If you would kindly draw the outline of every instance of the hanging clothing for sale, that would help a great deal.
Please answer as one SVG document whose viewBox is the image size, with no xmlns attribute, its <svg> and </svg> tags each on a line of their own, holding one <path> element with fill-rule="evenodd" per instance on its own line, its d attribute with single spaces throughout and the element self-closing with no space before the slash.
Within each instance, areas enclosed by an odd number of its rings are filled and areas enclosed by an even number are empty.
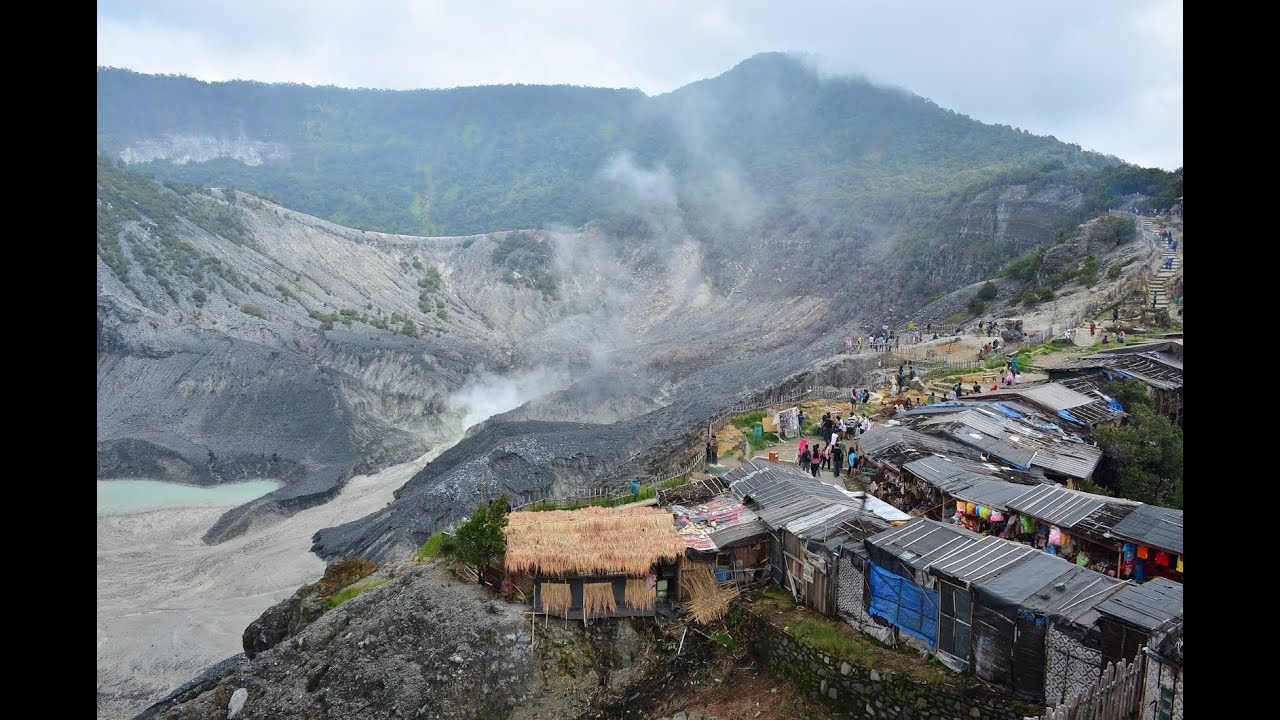
<svg viewBox="0 0 1280 720">
<path fill-rule="evenodd" d="M 1122 547 L 1122 556 L 1124 561 L 1132 561 L 1134 558 L 1134 554 L 1135 546 L 1131 543 L 1125 543 Z"/>
<path fill-rule="evenodd" d="M 1179 573 L 1183 572 L 1183 560 L 1181 556 L 1179 556 L 1176 565 L 1176 569 Z"/>
<path fill-rule="evenodd" d="M 1062 534 L 1059 528 L 1055 526 L 1051 526 L 1049 531 L 1048 540 L 1048 544 L 1054 546 L 1058 546 L 1062 544 Z"/>
<path fill-rule="evenodd" d="M 1169 563 L 1169 556 L 1166 552 L 1160 551 L 1155 552 L 1155 564 L 1158 566 L 1168 567 Z"/>
<path fill-rule="evenodd" d="M 1144 546 L 1138 546 L 1136 556 L 1140 559 L 1148 559 L 1149 552 L 1148 547 Z"/>
<path fill-rule="evenodd" d="M 1034 521 L 1031 517 L 1022 514 L 1019 518 L 1022 532 L 1025 534 L 1032 534 L 1035 528 Z"/>
</svg>

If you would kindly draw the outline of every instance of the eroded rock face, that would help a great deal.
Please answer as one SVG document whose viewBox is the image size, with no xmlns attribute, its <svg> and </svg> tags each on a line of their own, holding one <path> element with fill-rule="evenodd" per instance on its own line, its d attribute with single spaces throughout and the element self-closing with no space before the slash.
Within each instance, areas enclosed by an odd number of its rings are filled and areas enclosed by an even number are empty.
<svg viewBox="0 0 1280 720">
<path fill-rule="evenodd" d="M 288 639 L 229 669 L 215 683 L 206 683 L 199 694 L 149 708 L 144 717 L 178 719 L 225 717 L 237 697 L 243 699 L 238 718 L 428 718 L 458 720 L 517 718 L 543 720 L 578 717 L 595 702 L 616 701 L 642 682 L 668 653 L 652 651 L 661 641 L 649 621 L 620 619 L 598 621 L 585 628 L 580 622 L 539 619 L 534 645 L 525 606 L 491 599 L 487 589 L 444 576 L 438 566 L 430 564 L 411 568 L 388 584 L 369 590 L 326 613 Z"/>
<path fill-rule="evenodd" d="M 330 597 L 376 571 L 379 565 L 375 562 L 355 559 L 349 559 L 329 564 L 322 578 L 315 583 L 303 586 L 291 597 L 268 609 L 245 629 L 242 638 L 245 654 L 250 659 L 295 635 L 313 622 L 328 610 L 327 604 Z"/>
</svg>

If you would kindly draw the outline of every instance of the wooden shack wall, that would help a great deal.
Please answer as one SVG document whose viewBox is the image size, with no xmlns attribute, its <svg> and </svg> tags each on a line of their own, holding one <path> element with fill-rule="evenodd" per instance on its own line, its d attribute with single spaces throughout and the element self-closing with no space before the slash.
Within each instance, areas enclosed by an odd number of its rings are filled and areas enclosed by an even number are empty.
<svg viewBox="0 0 1280 720">
<path fill-rule="evenodd" d="M 541 577 L 535 578 L 534 585 L 533 607 L 536 612 L 547 612 L 541 605 L 541 587 L 543 583 L 562 583 L 567 582 L 570 586 L 572 605 L 567 615 L 568 620 L 583 620 L 583 583 L 611 582 L 617 610 L 609 615 L 593 616 L 587 621 L 609 617 L 653 617 L 656 613 L 655 606 L 644 610 L 625 605 L 625 591 L 627 576 L 601 576 L 597 577 L 580 577 L 565 579 L 561 578 Z M 554 614 L 553 617 L 566 617 L 561 614 Z"/>
<path fill-rule="evenodd" d="M 789 532 L 782 531 L 782 543 L 785 561 L 784 580 L 782 587 L 789 590 L 793 587 L 809 608 L 826 616 L 833 616 L 836 610 L 834 599 L 834 582 L 831 576 L 827 558 L 821 556 L 816 563 L 813 557 L 805 548 L 805 541 Z M 806 563 L 813 566 L 812 581 L 804 580 L 804 567 Z"/>
</svg>

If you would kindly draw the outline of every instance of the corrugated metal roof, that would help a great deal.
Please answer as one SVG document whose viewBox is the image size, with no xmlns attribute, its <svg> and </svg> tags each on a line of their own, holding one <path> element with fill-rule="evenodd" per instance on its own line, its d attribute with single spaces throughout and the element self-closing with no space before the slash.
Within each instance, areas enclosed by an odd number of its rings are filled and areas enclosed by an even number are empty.
<svg viewBox="0 0 1280 720">
<path fill-rule="evenodd" d="M 814 512 L 821 510 L 839 501 L 829 498 L 807 495 L 802 495 L 782 503 L 765 506 L 761 505 L 758 513 L 768 526 L 774 529 L 782 528 L 792 521 Z"/>
<path fill-rule="evenodd" d="M 784 529 L 803 538 L 813 524 L 835 525 L 852 517 L 852 513 L 864 513 L 892 522 L 909 520 L 911 516 L 886 503 L 863 492 L 852 492 L 827 484 L 789 463 L 775 463 L 759 459 L 754 459 L 725 475 L 732 492 L 755 506 L 760 517 L 770 529 Z"/>
<path fill-rule="evenodd" d="M 1148 631 L 1152 630 L 1181 613 L 1183 609 L 1183 585 L 1158 577 L 1140 585 L 1130 585 L 1097 606 L 1099 612 Z"/>
<path fill-rule="evenodd" d="M 992 480 L 1002 481 L 1020 488 L 1020 492 L 1031 486 L 1046 482 L 1045 478 L 991 463 L 951 457 L 930 456 L 905 464 L 904 469 L 924 481 L 949 494 L 972 487 L 977 483 Z"/>
<path fill-rule="evenodd" d="M 1058 442 L 1048 447 L 1037 448 L 1031 464 L 1074 478 L 1088 478 L 1096 468 L 1103 455 L 1101 448 L 1081 443 Z"/>
<path fill-rule="evenodd" d="M 849 506 L 838 505 L 827 505 L 817 510 L 787 522 L 784 528 L 788 531 L 800 537 L 807 537 L 807 531 L 820 527 L 830 527 L 834 525 L 838 525 L 837 518 L 854 512 Z"/>
<path fill-rule="evenodd" d="M 1039 518 L 1050 524 L 1070 528 L 1104 505 L 1107 499 L 1101 496 L 1070 490 L 1057 485 L 1046 484 L 1028 490 L 1020 496 L 1009 501 L 1008 505 L 1010 509 Z"/>
<path fill-rule="evenodd" d="M 1146 545 L 1169 551 L 1179 555 L 1183 554 L 1183 511 L 1144 504 L 1134 510 L 1113 527 L 1112 531 L 1115 535 L 1142 545 Z"/>
<path fill-rule="evenodd" d="M 736 525 L 711 533 L 708 537 L 718 549 L 723 549 L 735 543 L 763 535 L 768 532 L 768 528 L 763 521 L 758 518 L 753 520 Z"/>
<path fill-rule="evenodd" d="M 1051 408 L 1055 411 L 1079 406 L 1091 402 L 1092 398 L 1074 391 L 1067 387 L 1053 382 L 1027 388 L 1022 392 L 1027 398 Z"/>
<path fill-rule="evenodd" d="M 1052 378 L 1055 373 L 1096 369 L 1141 380 L 1150 386 L 1162 389 L 1176 389 L 1183 386 L 1183 372 L 1180 361 L 1166 356 L 1148 353 L 1141 354 L 1118 354 L 1096 355 L 1065 362 L 1048 369 Z"/>
<path fill-rule="evenodd" d="M 1140 504 L 1135 502 L 1121 499 L 1109 498 L 1102 507 L 1074 525 L 1070 530 L 1075 533 L 1092 536 L 1095 541 L 1107 541 L 1106 533 L 1113 533 L 1114 527 L 1136 508 Z M 1116 537 L 1109 538 L 1112 544 L 1117 545 L 1121 543 Z"/>
<path fill-rule="evenodd" d="M 1073 427 L 1063 428 L 1062 419 L 1045 417 L 1041 412 L 1013 402 L 976 404 L 959 413 L 933 414 L 926 413 L 910 420 L 923 431 L 938 433 L 989 454 L 1014 467 L 1026 470 L 1034 466 L 1075 478 L 1088 478 L 1092 473 L 1103 455 L 1101 449 L 1083 441 L 1088 437 Z M 1015 408 L 1022 413 L 1020 417 L 1010 417 L 1000 405 Z"/>
<path fill-rule="evenodd" d="M 866 538 L 866 543 L 920 570 L 927 568 L 930 564 L 981 541 L 982 537 L 964 528 L 921 518 L 916 518 L 901 526 Z"/>
<path fill-rule="evenodd" d="M 1071 490 L 1055 485 L 1043 485 L 1029 490 L 1022 495 L 1007 502 L 1007 507 L 1012 511 L 1022 513 L 1069 531 L 1087 534 L 1097 540 L 1105 542 L 1105 534 L 1113 531 L 1114 526 L 1141 504 L 1134 501 L 1102 496 Z"/>
<path fill-rule="evenodd" d="M 1082 405 L 1092 401 L 1090 397 L 1077 392 L 1060 383 L 1048 382 L 1007 387 L 987 394 L 989 398 L 1022 397 L 1029 401 L 1050 409 L 1054 412 Z"/>
<path fill-rule="evenodd" d="M 1104 388 L 1108 381 L 1099 375 L 1086 375 L 1061 379 L 1056 381 L 1082 394 L 1093 396 L 1104 401 L 1110 399 L 1109 395 L 1104 392 Z"/>
<path fill-rule="evenodd" d="M 904 522 L 913 518 L 912 516 L 864 491 L 846 491 L 854 506 L 861 510 L 888 522 Z"/>
<path fill-rule="evenodd" d="M 1004 573 L 1012 567 L 1044 553 L 1031 547 L 992 536 L 982 537 L 979 542 L 971 544 L 932 563 L 933 570 L 961 581 L 976 584 L 985 581 L 992 581 L 997 574 Z"/>
<path fill-rule="evenodd" d="M 1021 606 L 1034 611 L 1038 614 L 1050 616 L 1058 623 L 1069 622 L 1083 628 L 1091 628 L 1098 614 L 1095 607 L 1127 586 L 1126 582 L 1083 568 L 1068 564 L 1065 573 L 1049 582 L 1042 588 L 1021 601 Z"/>
<path fill-rule="evenodd" d="M 1008 511 L 1007 503 L 1025 493 L 1027 486 L 993 479 L 983 479 L 966 488 L 958 489 L 950 494 L 959 499 L 987 506 L 1003 511 Z"/>
<path fill-rule="evenodd" d="M 1113 421 L 1124 416 L 1123 412 L 1112 407 L 1108 402 L 1098 398 L 1086 404 L 1059 411 L 1058 416 L 1068 420 L 1089 427 L 1099 424 Z"/>
<path fill-rule="evenodd" d="M 904 464 L 903 469 L 919 477 L 923 480 L 945 492 L 950 493 L 970 486 L 987 477 L 946 458 L 935 456 L 929 456 Z"/>
<path fill-rule="evenodd" d="M 921 424 L 927 427 L 936 427 L 951 438 L 994 455 L 1002 460 L 1022 469 L 1026 469 L 1030 467 L 1035 454 L 1035 447 L 1024 447 L 1018 444 L 1025 442 L 1029 439 L 1028 435 L 1016 432 L 1007 432 L 1001 422 L 976 411 L 932 418 Z"/>
<path fill-rule="evenodd" d="M 978 452 L 943 437 L 926 434 L 900 425 L 881 425 L 872 428 L 857 438 L 859 451 L 869 458 L 879 462 L 887 462 L 900 467 L 905 463 L 918 458 L 937 454 L 976 458 L 980 457 Z"/>
</svg>

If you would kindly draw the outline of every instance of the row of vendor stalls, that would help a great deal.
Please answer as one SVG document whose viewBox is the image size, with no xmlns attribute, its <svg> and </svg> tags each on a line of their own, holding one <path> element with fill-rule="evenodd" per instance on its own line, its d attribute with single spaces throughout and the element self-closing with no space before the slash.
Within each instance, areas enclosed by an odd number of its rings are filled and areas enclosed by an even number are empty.
<svg viewBox="0 0 1280 720">
<path fill-rule="evenodd" d="M 1016 517 L 1014 538 L 980 534 L 950 521 L 913 518 L 873 497 L 827 484 L 788 464 L 753 460 L 725 475 L 716 489 L 727 492 L 671 506 L 690 557 L 718 563 L 720 579 L 747 580 L 766 576 L 817 612 L 843 620 L 888 644 L 908 643 L 927 650 L 956 671 L 966 671 L 1025 700 L 1055 704 L 1097 682 L 1107 663 L 1132 658 L 1161 623 L 1181 622 L 1181 584 L 1159 579 L 1140 585 L 1091 570 L 1026 542 L 1019 508 L 1036 510 L 1075 529 L 1097 509 L 1077 498 L 1043 495 L 1058 486 L 1018 484 L 979 473 L 982 463 L 923 456 L 903 464 L 911 477 L 934 479 L 940 493 L 958 493 L 984 505 L 975 514 L 984 529 L 1009 529 L 1009 519 L 995 519 L 996 512 Z M 1077 544 L 1060 530 L 1052 540 Z M 999 509 L 982 518 L 986 504 Z"/>
<path fill-rule="evenodd" d="M 869 489 L 879 497 L 918 516 L 945 521 L 982 534 L 1013 540 L 1105 575 L 1142 582 L 1158 576 L 1181 582 L 1183 569 L 1182 511 L 1081 492 L 1052 481 L 1051 474 L 1036 464 L 1043 452 L 1028 436 L 1010 435 L 1000 441 L 965 424 L 971 433 L 941 432 L 938 418 L 997 412 L 980 406 L 958 411 L 958 407 L 913 424 L 891 424 L 875 427 L 860 438 L 861 451 L 872 471 Z M 1069 453 L 1058 448 L 1051 463 L 1083 480 L 1092 473 L 1092 466 L 1073 466 L 1062 458 L 1088 454 L 1075 447 Z M 1023 444 L 1030 454 L 1018 457 L 1015 450 L 1004 448 L 1002 459 L 983 451 L 1000 445 Z M 1016 457 L 1024 465 L 1010 468 L 1008 459 Z M 920 417 L 929 417 L 927 407 Z"/>
<path fill-rule="evenodd" d="M 1182 585 L 1161 578 L 1141 586 L 1096 573 L 1030 547 L 993 536 L 981 536 L 962 527 L 928 519 L 915 519 L 901 526 L 870 537 L 863 542 L 867 559 L 871 616 L 887 620 L 901 635 L 926 648 L 952 669 L 966 671 L 1025 700 L 1055 704 L 1096 682 L 1107 662 L 1133 658 L 1158 625 L 1182 617 Z"/>
</svg>

